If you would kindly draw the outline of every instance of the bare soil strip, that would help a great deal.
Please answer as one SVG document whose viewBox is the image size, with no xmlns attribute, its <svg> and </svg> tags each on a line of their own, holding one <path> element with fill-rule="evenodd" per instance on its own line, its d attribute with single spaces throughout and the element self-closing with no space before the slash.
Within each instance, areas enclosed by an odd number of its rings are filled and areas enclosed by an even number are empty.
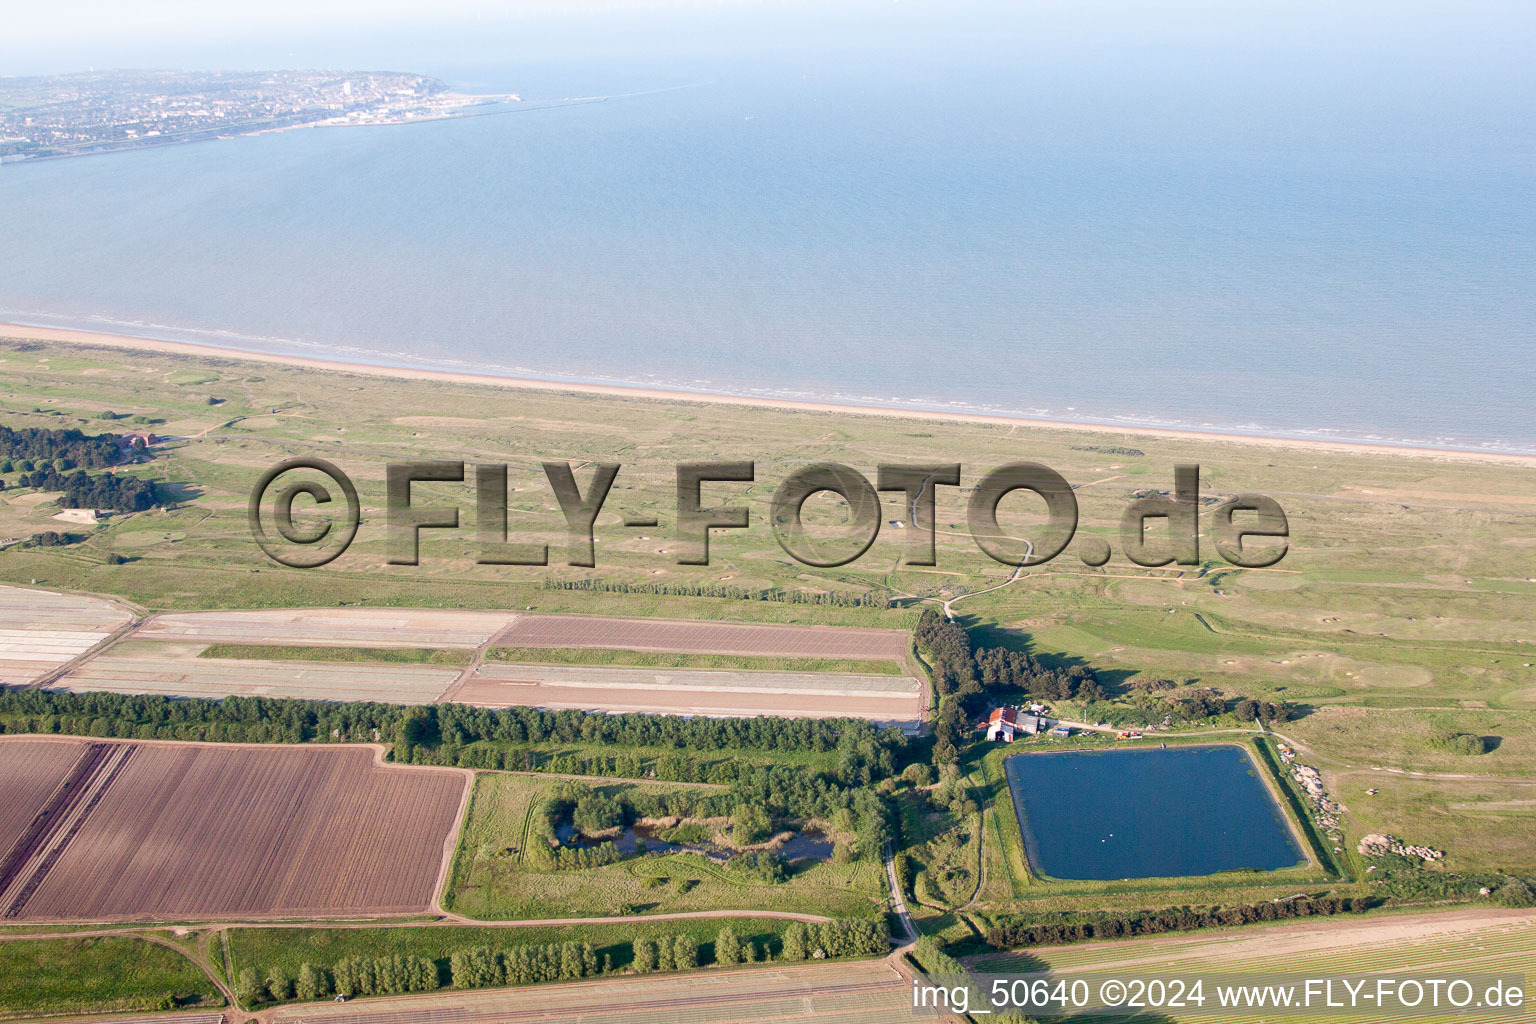
<svg viewBox="0 0 1536 1024">
<path fill-rule="evenodd" d="M 925 696 L 916 680 L 900 677 L 845 677 L 831 674 L 731 673 L 708 671 L 535 666 L 487 663 L 453 692 L 455 702 L 488 707 L 517 706 L 732 717 L 763 715 L 818 718 L 855 717 L 884 722 L 916 723 L 922 720 Z"/>
<path fill-rule="evenodd" d="M 612 648 L 640 651 L 776 656 L 833 659 L 901 660 L 908 651 L 909 635 L 899 630 L 847 627 L 763 624 L 710 621 L 687 621 L 590 616 L 522 614 L 495 638 L 495 646 Z"/>
<path fill-rule="evenodd" d="M 106 600 L 20 587 L 0 586 L 0 685 L 28 685 L 68 664 L 128 625 L 133 617 L 128 611 Z"/>
<path fill-rule="evenodd" d="M 56 687 L 78 692 L 93 691 L 195 697 L 260 696 L 342 701 L 371 701 L 405 704 L 432 704 L 461 674 L 461 669 L 452 666 L 218 659 L 140 656 L 108 651 L 67 673 Z"/>
<path fill-rule="evenodd" d="M 245 643 L 323 646 L 473 649 L 485 643 L 517 619 L 513 613 L 424 609 L 334 608 L 242 611 L 215 611 L 159 614 L 135 633 L 142 639 L 194 640 L 206 643 Z"/>
</svg>

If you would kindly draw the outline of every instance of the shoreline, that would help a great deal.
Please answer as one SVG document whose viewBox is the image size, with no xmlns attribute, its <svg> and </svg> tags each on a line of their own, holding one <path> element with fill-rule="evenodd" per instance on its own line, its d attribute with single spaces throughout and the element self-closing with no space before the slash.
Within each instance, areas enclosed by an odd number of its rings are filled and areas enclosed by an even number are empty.
<svg viewBox="0 0 1536 1024">
<path fill-rule="evenodd" d="M 785 411 L 886 417 L 896 419 L 1015 426 L 1124 438 L 1224 442 L 1293 449 L 1445 460 L 1536 465 L 1536 454 L 1343 440 L 1299 438 L 1214 431 L 1053 420 L 993 413 L 973 413 L 807 400 L 752 397 L 625 384 L 579 383 L 458 371 L 395 366 L 304 356 L 290 356 L 223 346 L 149 338 L 103 332 L 0 322 L 0 338 L 253 362 L 399 379 L 661 401 L 717 404 Z"/>
</svg>

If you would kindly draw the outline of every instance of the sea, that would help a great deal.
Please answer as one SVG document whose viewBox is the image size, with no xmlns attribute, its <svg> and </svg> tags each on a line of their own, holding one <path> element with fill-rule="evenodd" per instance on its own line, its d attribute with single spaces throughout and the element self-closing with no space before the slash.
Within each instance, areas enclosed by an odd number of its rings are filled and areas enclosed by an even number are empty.
<svg viewBox="0 0 1536 1024">
<path fill-rule="evenodd" d="M 550 15 L 541 21 L 106 55 L 127 66 L 358 67 L 428 72 L 467 92 L 515 92 L 523 98 L 471 117 L 409 125 L 300 129 L 156 149 L 0 166 L 0 320 L 145 336 L 258 351 L 576 382 L 625 383 L 699 392 L 1262 435 L 1536 453 L 1536 130 L 1530 15 L 1517 5 L 1228 5 L 1182 1 L 1165 5 L 922 4 L 680 6 L 661 13 Z"/>
</svg>

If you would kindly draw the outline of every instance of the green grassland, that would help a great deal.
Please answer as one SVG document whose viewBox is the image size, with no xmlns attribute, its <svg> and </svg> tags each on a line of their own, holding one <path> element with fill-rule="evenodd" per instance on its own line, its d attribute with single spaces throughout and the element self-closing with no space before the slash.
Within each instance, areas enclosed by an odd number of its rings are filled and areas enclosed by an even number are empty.
<svg viewBox="0 0 1536 1024">
<path fill-rule="evenodd" d="M 1342 772 L 1334 778 L 1334 789 L 1362 831 L 1414 836 L 1415 842 L 1448 851 L 1443 869 L 1466 873 L 1489 872 L 1536 875 L 1536 780 L 1509 781 L 1418 779 L 1367 771 Z M 1463 837 L 1469 830 L 1477 833 L 1477 843 L 1467 843 Z"/>
<path fill-rule="evenodd" d="M 14 939 L 0 942 L 0 1018 L 34 1019 L 44 1014 L 125 1012 L 190 1007 L 218 1007 L 225 1003 L 207 976 L 183 955 L 154 943 L 131 937 L 90 937 L 38 940 Z"/>
<path fill-rule="evenodd" d="M 898 796 L 905 847 L 914 872 L 913 894 L 917 902 L 927 908 L 948 911 L 957 910 L 971 903 L 980 879 L 982 840 L 981 836 L 982 818 L 980 813 L 958 814 L 946 809 L 935 809 L 924 799 L 921 791 L 908 790 Z"/>
<path fill-rule="evenodd" d="M 796 863 L 788 882 L 766 885 L 731 872 L 701 856 L 690 854 L 646 856 L 587 870 L 537 870 L 527 854 L 538 804 L 559 784 L 555 780 L 501 773 L 478 773 L 444 904 L 450 910 L 478 920 L 536 919 L 614 915 L 624 906 L 639 914 L 731 909 L 789 911 L 845 918 L 870 916 L 885 894 L 883 866 L 872 861 Z M 623 782 L 600 784 L 595 779 L 593 788 L 612 796 L 641 785 L 660 792 L 676 786 Z"/>
<path fill-rule="evenodd" d="M 166 482 L 180 507 L 112 518 L 79 546 L 0 551 L 0 579 L 119 596 L 148 610 L 355 604 L 528 610 L 910 628 L 923 604 L 947 599 L 980 643 L 1025 648 L 1049 664 L 1090 663 L 1114 694 L 1135 677 L 1160 677 L 1298 706 L 1299 718 L 1280 727 L 1326 775 L 1371 765 L 1476 776 L 1488 801 L 1447 800 L 1436 828 L 1452 865 L 1506 861 L 1518 823 L 1481 829 L 1488 815 L 1467 805 L 1521 800 L 1517 784 L 1536 776 L 1536 626 L 1531 615 L 1536 468 L 1526 463 L 1226 440 L 914 419 L 397 379 L 239 361 L 0 341 L 0 422 L 13 426 L 113 428 L 100 411 L 164 420 L 152 429 L 172 438 L 147 465 L 120 469 Z M 1077 487 L 1082 534 L 1106 537 L 1118 550 L 1117 521 L 1135 491 L 1170 487 L 1175 463 L 1199 462 L 1204 495 L 1256 491 L 1273 495 L 1289 514 L 1290 554 L 1273 569 L 1237 570 L 1218 560 L 1207 533 L 1200 566 L 1141 569 L 1117 554 L 1104 568 L 1085 567 L 1072 550 L 999 589 L 1012 571 L 977 551 L 964 524 L 968 488 L 988 469 L 1022 458 L 1047 463 Z M 871 472 L 879 462 L 963 462 L 966 488 L 939 488 L 936 567 L 903 565 L 907 531 L 885 528 L 862 559 L 834 570 L 796 564 L 776 543 L 766 521 L 771 493 L 791 467 L 827 459 Z M 510 463 L 510 522 L 515 539 L 549 543 L 549 567 L 477 565 L 472 483 L 414 486 L 415 503 L 461 507 L 462 531 L 425 531 L 419 567 L 389 565 L 383 518 L 385 461 L 410 457 Z M 351 550 L 322 570 L 288 570 L 261 557 L 248 535 L 245 504 L 256 477 L 279 459 L 302 454 L 332 459 L 357 481 L 365 521 Z M 696 459 L 755 460 L 753 484 L 706 484 L 705 503 L 748 505 L 750 529 L 714 531 L 709 567 L 678 565 L 674 465 Z M 624 465 L 597 523 L 597 569 L 565 565 L 565 526 L 538 463 L 569 458 L 584 486 L 588 459 Z M 578 580 L 631 587 L 728 587 L 802 594 L 868 594 L 895 602 L 890 608 L 546 588 L 546 582 Z M 48 496 L 14 488 L 0 492 L 0 541 L 55 528 Z M 1459 758 L 1423 743 L 1426 728 L 1499 737 L 1481 757 Z M 1001 503 L 1004 533 L 1028 535 L 1036 513 L 1023 494 Z M 1345 826 L 1352 839 L 1382 822 L 1352 797 Z M 807 503 L 808 519 L 822 525 L 839 522 L 840 507 L 823 494 Z M 997 863 L 987 839 L 1007 833 L 1006 815 L 987 813 L 981 834 L 985 863 Z M 882 520 L 907 520 L 899 494 L 885 494 Z M 658 516 L 658 528 L 625 529 L 623 515 Z M 1015 899 L 1038 887 L 1010 873 Z M 1406 825 L 1393 833 L 1420 842 Z"/>
<path fill-rule="evenodd" d="M 870 674 L 898 675 L 901 671 L 900 663 L 887 660 L 825 659 L 686 653 L 652 652 L 594 648 L 542 648 L 506 647 L 487 650 L 486 659 L 492 661 L 560 665 L 602 665 L 689 669 Z"/>
<path fill-rule="evenodd" d="M 197 657 L 220 659 L 375 663 L 444 665 L 467 665 L 473 656 L 470 651 L 415 648 L 365 648 L 256 644 L 218 643 L 209 645 L 198 653 Z"/>
</svg>

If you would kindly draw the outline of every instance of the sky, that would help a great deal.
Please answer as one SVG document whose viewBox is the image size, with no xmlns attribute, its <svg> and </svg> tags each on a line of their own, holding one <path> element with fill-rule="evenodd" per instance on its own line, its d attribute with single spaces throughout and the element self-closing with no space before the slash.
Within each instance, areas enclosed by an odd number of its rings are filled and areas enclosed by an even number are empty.
<svg viewBox="0 0 1536 1024">
<path fill-rule="evenodd" d="M 1310 61 L 1338 63 L 1342 54 L 1367 73 L 1373 64 L 1424 62 L 1423 76 L 1454 90 L 1460 78 L 1515 74 L 1510 88 L 1529 87 L 1529 75 L 1516 69 L 1536 65 L 1536 7 L 1524 0 L 1167 0 L 249 0 L 0 0 L 0 75 L 46 74 L 109 68 L 234 69 L 340 67 L 420 71 L 569 55 L 765 52 L 807 45 L 854 50 L 871 36 L 905 40 L 918 49 L 941 36 L 1017 53 L 1019 60 L 1086 59 L 1101 66 L 1106 49 L 1178 68 L 1191 62 L 1277 61 L 1303 70 Z"/>
</svg>

